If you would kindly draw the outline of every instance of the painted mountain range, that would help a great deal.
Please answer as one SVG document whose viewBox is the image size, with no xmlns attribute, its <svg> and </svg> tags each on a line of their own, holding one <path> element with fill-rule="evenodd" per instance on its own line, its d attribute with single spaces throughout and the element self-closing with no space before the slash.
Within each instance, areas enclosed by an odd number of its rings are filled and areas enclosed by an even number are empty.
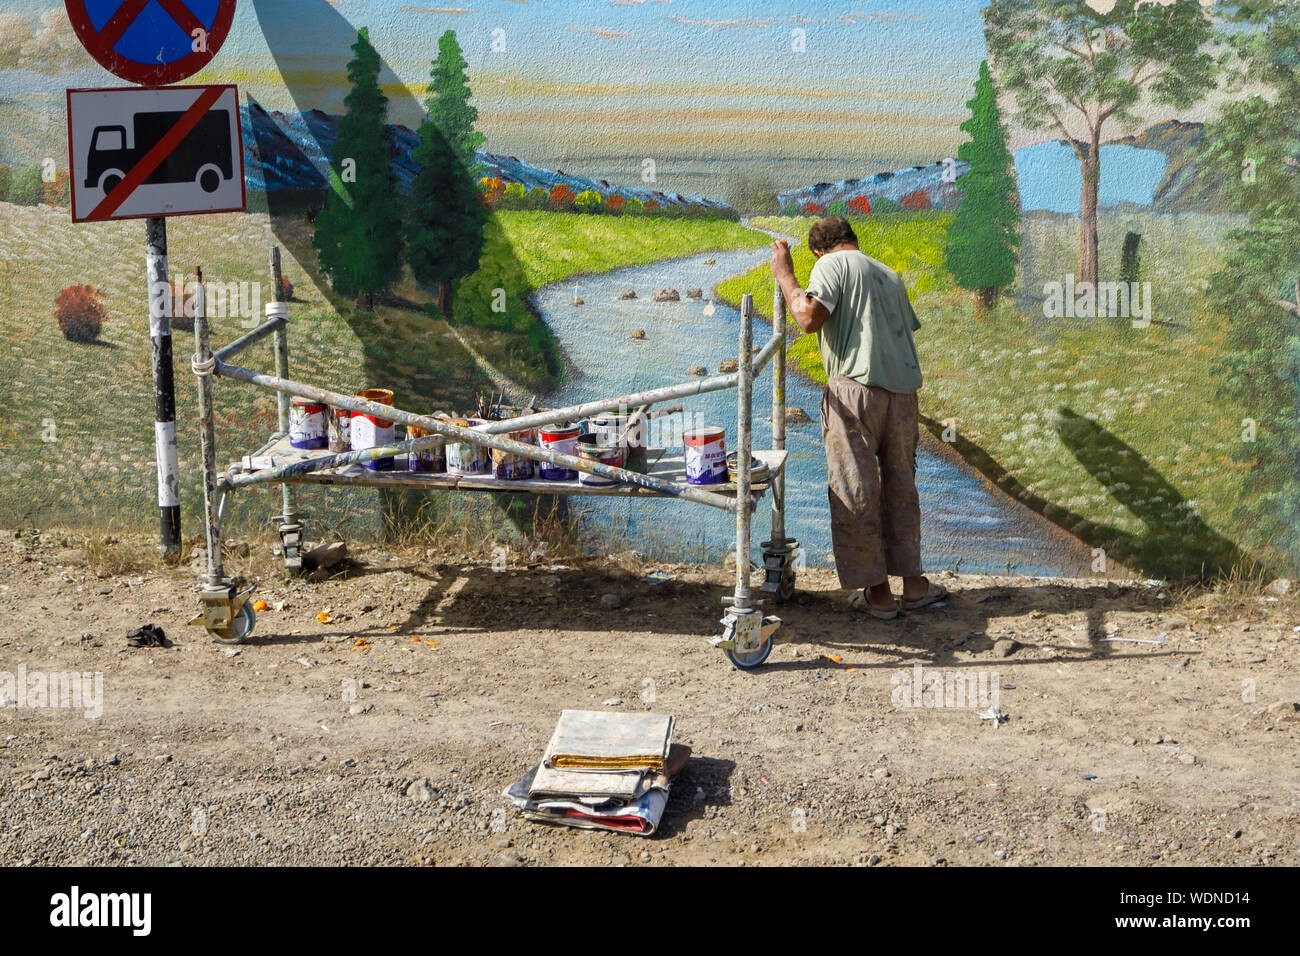
<svg viewBox="0 0 1300 956">
<path fill-rule="evenodd" d="M 1155 124 L 1139 134 L 1112 139 L 1101 146 L 1102 174 L 1099 203 L 1104 207 L 1131 205 L 1162 213 L 1230 211 L 1219 186 L 1201 176 L 1197 153 L 1204 134 L 1204 124 L 1170 120 Z M 883 197 L 899 202 L 912 195 L 916 207 L 953 209 L 960 198 L 960 178 L 969 168 L 964 162 L 940 162 L 831 183 L 819 183 L 779 195 L 780 206 L 812 204 L 821 209 L 833 202 L 865 197 L 871 202 Z M 1078 213 L 1081 183 L 1080 162 L 1068 141 L 1062 139 L 1026 146 L 1017 151 L 1014 156 L 1022 209 Z"/>
<path fill-rule="evenodd" d="M 245 179 L 250 190 L 321 189 L 328 183 L 329 156 L 336 140 L 339 117 L 319 110 L 291 113 L 267 110 L 254 102 L 241 107 L 245 155 Z M 497 177 L 505 183 L 520 183 L 529 188 L 540 187 L 548 190 L 561 182 L 577 193 L 591 189 L 606 197 L 617 194 L 625 199 L 655 200 L 662 206 L 699 204 L 711 209 L 730 210 L 729 204 L 715 200 L 620 185 L 534 166 L 517 158 L 479 151 L 475 158 L 484 167 L 481 176 Z M 419 168 L 410 155 L 419 142 L 418 133 L 403 125 L 388 126 L 398 153 L 392 166 L 401 188 L 408 191 Z"/>
</svg>

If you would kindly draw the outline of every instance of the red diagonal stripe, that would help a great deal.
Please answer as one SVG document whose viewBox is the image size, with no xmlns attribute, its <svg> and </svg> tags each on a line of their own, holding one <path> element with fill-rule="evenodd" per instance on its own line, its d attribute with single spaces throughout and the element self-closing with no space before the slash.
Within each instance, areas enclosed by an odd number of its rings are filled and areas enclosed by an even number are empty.
<svg viewBox="0 0 1300 956">
<path fill-rule="evenodd" d="M 111 50 L 116 44 L 127 29 L 148 4 L 149 0 L 126 0 L 111 17 L 99 33 L 100 39 L 104 42 L 106 49 Z"/>
<path fill-rule="evenodd" d="M 188 7 L 180 0 L 156 0 L 165 11 L 191 38 L 195 30 L 207 30 Z"/>
<path fill-rule="evenodd" d="M 201 94 L 176 123 L 126 175 L 124 179 L 97 205 L 87 218 L 91 220 L 108 219 L 143 181 L 148 178 L 171 152 L 197 124 L 204 114 L 212 107 L 225 91 L 225 87 L 205 87 Z"/>
</svg>

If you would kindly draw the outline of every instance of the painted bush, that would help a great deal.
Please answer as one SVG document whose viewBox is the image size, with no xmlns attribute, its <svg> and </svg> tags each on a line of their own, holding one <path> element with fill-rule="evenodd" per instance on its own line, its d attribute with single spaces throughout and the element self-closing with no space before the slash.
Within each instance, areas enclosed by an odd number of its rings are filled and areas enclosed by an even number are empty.
<svg viewBox="0 0 1300 956">
<path fill-rule="evenodd" d="M 102 289 L 87 285 L 70 286 L 62 290 L 56 299 L 56 320 L 61 331 L 68 341 L 92 343 L 97 340 L 107 317 Z"/>
<path fill-rule="evenodd" d="M 601 211 L 603 206 L 603 201 L 601 195 L 597 192 L 593 190 L 585 190 L 574 197 L 573 204 L 577 211 L 585 213 L 596 213 Z"/>
<path fill-rule="evenodd" d="M 848 215 L 854 217 L 864 217 L 870 214 L 872 206 L 870 200 L 864 196 L 860 196 L 849 200 L 847 204 Z"/>
<path fill-rule="evenodd" d="M 553 186 L 549 193 L 549 203 L 551 208 L 556 211 L 569 211 L 573 209 L 575 201 L 575 196 L 572 190 L 566 184 L 560 183 Z"/>
<path fill-rule="evenodd" d="M 918 189 L 904 195 L 901 200 L 901 206 L 903 210 L 912 211 L 921 211 L 930 208 L 931 204 L 930 198 L 924 190 Z"/>
<path fill-rule="evenodd" d="M 615 215 L 622 214 L 625 210 L 627 202 L 622 196 L 616 194 L 609 196 L 605 203 L 608 212 Z"/>
</svg>

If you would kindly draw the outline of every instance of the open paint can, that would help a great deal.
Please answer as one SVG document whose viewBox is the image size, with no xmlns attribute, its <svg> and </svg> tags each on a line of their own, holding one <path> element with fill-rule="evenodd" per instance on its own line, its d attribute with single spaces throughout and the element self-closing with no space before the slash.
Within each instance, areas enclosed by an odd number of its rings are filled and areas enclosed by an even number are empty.
<svg viewBox="0 0 1300 956">
<path fill-rule="evenodd" d="M 579 439 L 577 446 L 578 458 L 621 468 L 625 466 L 626 454 L 625 449 L 616 445 L 605 445 L 594 435 L 587 435 Z M 578 479 L 581 484 L 594 487 L 611 486 L 619 484 L 616 480 L 580 471 Z"/>
<path fill-rule="evenodd" d="M 586 421 L 587 434 L 597 436 L 602 446 L 616 446 L 624 450 L 626 468 L 643 473 L 647 466 L 647 417 L 641 416 L 629 427 L 635 413 L 610 411 L 593 416 Z"/>
<path fill-rule="evenodd" d="M 407 439 L 434 436 L 434 443 L 430 446 L 409 453 L 409 471 L 421 473 L 442 473 L 447 470 L 446 447 L 445 438 L 439 434 L 413 426 L 407 426 Z M 445 418 L 445 415 L 437 414 L 434 418 Z"/>
<path fill-rule="evenodd" d="M 569 423 L 552 424 L 538 428 L 538 440 L 541 447 L 548 450 L 576 457 L 577 445 L 581 430 L 577 424 Z M 557 466 L 547 462 L 540 462 L 540 477 L 546 480 L 571 481 L 578 477 L 578 471 Z"/>
<path fill-rule="evenodd" d="M 724 483 L 727 479 L 727 466 L 725 446 L 725 429 L 709 426 L 686 431 L 683 436 L 685 451 L 685 467 L 687 483 L 701 485 Z"/>
<path fill-rule="evenodd" d="M 328 448 L 330 452 L 337 453 L 347 452 L 351 450 L 351 410 L 329 407 L 327 411 L 328 419 Z"/>
<path fill-rule="evenodd" d="M 491 461 L 487 447 L 467 441 L 449 439 L 446 445 L 446 469 L 449 474 L 465 476 L 479 476 L 488 474 L 491 469 Z M 450 423 L 462 427 L 473 427 L 487 423 L 482 419 L 454 419 Z"/>
<path fill-rule="evenodd" d="M 359 412 L 353 412 L 351 416 L 350 435 L 352 450 L 361 451 L 392 444 L 394 440 L 394 421 Z M 359 391 L 356 396 L 364 400 L 389 406 L 393 404 L 393 391 L 386 389 L 376 389 Z M 365 462 L 365 467 L 375 471 L 382 470 L 389 471 L 394 469 L 394 458 L 388 457 Z"/>
<path fill-rule="evenodd" d="M 491 448 L 490 453 L 494 478 L 505 480 L 528 480 L 534 478 L 535 461 L 529 458 Z M 536 445 L 536 429 L 529 428 L 502 434 L 505 438 L 529 445 Z"/>
<path fill-rule="evenodd" d="M 327 447 L 327 405 L 307 399 L 295 397 L 290 402 L 290 418 L 289 437 L 291 446 L 300 449 L 323 449 Z"/>
</svg>

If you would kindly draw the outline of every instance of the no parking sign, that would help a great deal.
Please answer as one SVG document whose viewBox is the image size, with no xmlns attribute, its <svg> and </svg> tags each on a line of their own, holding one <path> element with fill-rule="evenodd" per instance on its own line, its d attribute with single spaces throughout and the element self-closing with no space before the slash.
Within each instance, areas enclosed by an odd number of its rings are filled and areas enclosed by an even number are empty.
<svg viewBox="0 0 1300 956">
<path fill-rule="evenodd" d="M 103 67 L 123 79 L 142 85 L 166 85 L 188 78 L 208 64 L 224 43 L 233 21 L 237 0 L 65 0 L 68 16 L 81 43 Z"/>
</svg>

